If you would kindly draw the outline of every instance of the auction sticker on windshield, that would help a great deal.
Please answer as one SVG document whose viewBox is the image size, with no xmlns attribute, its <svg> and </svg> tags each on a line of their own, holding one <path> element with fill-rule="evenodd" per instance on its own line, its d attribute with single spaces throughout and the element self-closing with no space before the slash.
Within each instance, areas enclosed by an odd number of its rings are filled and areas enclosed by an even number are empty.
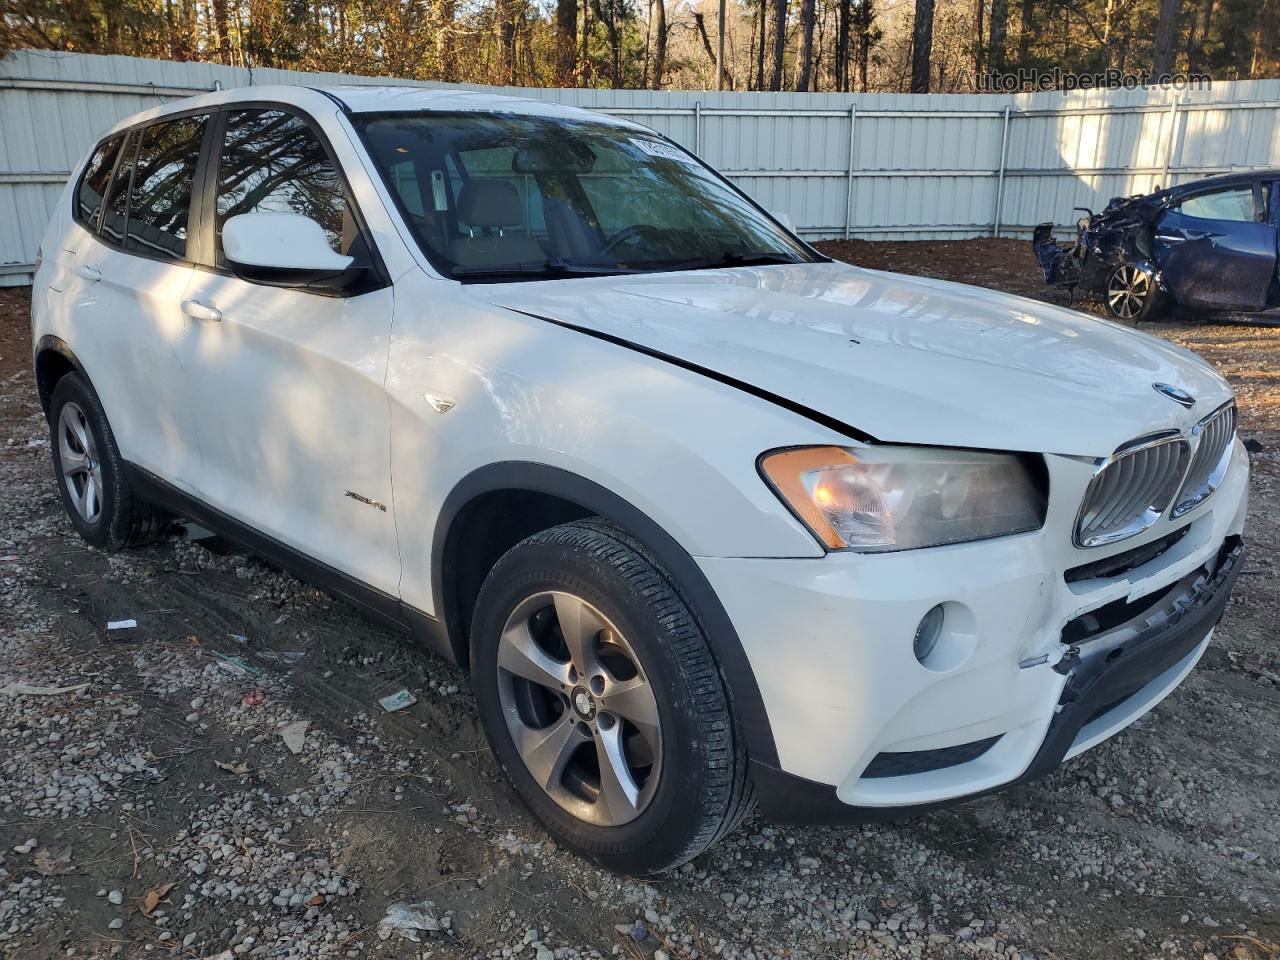
<svg viewBox="0 0 1280 960">
<path fill-rule="evenodd" d="M 694 158 L 673 146 L 661 142 L 628 138 L 632 144 L 636 146 L 648 155 L 684 163 L 692 163 Z"/>
</svg>

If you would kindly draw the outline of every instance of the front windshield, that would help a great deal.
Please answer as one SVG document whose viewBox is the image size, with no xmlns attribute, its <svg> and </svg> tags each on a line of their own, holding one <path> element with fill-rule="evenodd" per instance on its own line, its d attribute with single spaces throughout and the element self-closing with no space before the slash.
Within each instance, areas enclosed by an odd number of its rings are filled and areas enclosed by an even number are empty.
<svg viewBox="0 0 1280 960">
<path fill-rule="evenodd" d="M 751 202 L 688 153 L 653 134 L 600 122 L 518 115 L 418 112 L 357 116 L 356 123 L 384 179 L 428 257 L 449 276 L 468 281 L 529 279 L 813 261 L 813 253 L 778 227 Z"/>
</svg>

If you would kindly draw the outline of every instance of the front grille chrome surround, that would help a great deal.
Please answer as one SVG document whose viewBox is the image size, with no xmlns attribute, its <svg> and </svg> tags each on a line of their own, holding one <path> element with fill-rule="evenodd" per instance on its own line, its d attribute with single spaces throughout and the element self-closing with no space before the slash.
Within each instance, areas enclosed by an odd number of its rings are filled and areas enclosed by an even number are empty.
<svg viewBox="0 0 1280 960">
<path fill-rule="evenodd" d="M 1202 503 L 1219 487 L 1227 472 L 1233 451 L 1237 422 L 1237 411 L 1234 402 L 1228 402 L 1200 421 L 1191 431 L 1191 440 L 1194 450 L 1191 461 L 1171 512 L 1173 519 L 1182 516 Z"/>
<path fill-rule="evenodd" d="M 1191 456 L 1190 443 L 1179 433 L 1164 433 L 1143 438 L 1130 442 L 1099 463 L 1082 503 L 1075 526 L 1074 543 L 1084 548 L 1106 545 L 1137 535 L 1152 526 L 1168 508 L 1183 483 Z"/>
</svg>

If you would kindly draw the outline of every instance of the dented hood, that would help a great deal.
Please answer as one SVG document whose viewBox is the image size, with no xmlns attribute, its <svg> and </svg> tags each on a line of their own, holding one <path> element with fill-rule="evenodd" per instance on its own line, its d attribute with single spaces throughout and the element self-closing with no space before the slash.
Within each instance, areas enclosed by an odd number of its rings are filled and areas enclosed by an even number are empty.
<svg viewBox="0 0 1280 960">
<path fill-rule="evenodd" d="M 671 357 L 781 397 L 849 425 L 880 441 L 1103 457 L 1133 437 L 1165 429 L 1184 429 L 1231 397 L 1227 384 L 1204 361 L 1172 343 L 1070 310 L 977 287 L 861 269 L 835 262 L 492 285 L 471 288 L 474 294 L 494 304 L 568 324 Z M 1174 385 L 1197 399 L 1190 411 L 1153 389 L 1153 382 Z"/>
</svg>

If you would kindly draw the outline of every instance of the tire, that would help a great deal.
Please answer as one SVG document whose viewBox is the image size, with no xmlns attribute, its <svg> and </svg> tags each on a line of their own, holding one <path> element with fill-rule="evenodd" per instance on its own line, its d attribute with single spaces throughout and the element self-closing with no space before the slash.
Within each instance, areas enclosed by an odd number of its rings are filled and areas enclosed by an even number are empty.
<svg viewBox="0 0 1280 960">
<path fill-rule="evenodd" d="M 68 373 L 59 380 L 53 392 L 48 410 L 53 464 L 64 507 L 76 531 L 90 544 L 111 551 L 144 544 L 162 536 L 168 527 L 167 517 L 136 496 L 124 475 L 122 458 L 98 396 L 78 374 Z"/>
<path fill-rule="evenodd" d="M 1150 322 L 1158 320 L 1168 311 L 1168 297 L 1151 276 L 1139 268 L 1130 264 L 1120 264 L 1108 273 L 1103 299 L 1108 314 L 1114 319 L 1131 323 Z"/>
<path fill-rule="evenodd" d="M 729 696 L 705 636 L 663 571 L 638 543 L 602 520 L 584 520 L 541 531 L 511 548 L 492 569 L 480 590 L 472 632 L 472 680 L 484 729 L 494 754 L 524 803 L 557 841 L 609 869 L 640 876 L 663 873 L 691 860 L 735 828 L 753 808 L 744 748 L 735 728 Z M 567 635 L 580 638 L 571 654 L 563 623 L 579 623 Z"/>
</svg>

